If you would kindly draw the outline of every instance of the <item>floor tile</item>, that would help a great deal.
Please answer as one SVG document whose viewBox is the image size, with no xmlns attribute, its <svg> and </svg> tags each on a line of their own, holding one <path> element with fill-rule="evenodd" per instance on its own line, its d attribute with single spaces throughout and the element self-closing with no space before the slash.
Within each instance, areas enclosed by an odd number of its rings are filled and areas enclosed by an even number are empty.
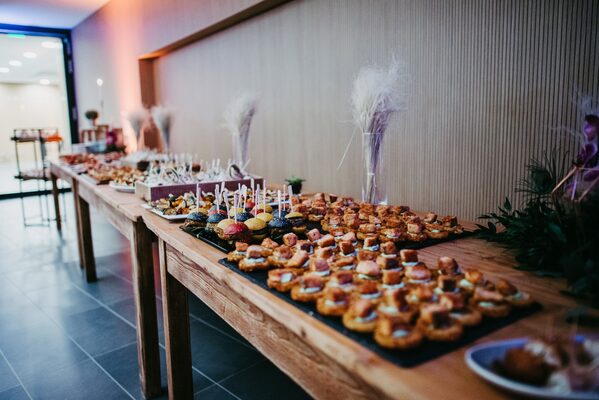
<svg viewBox="0 0 599 400">
<path fill-rule="evenodd" d="M 124 318 L 132 324 L 136 326 L 136 310 L 135 303 L 133 298 L 129 298 L 108 305 L 109 308 Z M 160 299 L 156 299 L 156 308 L 157 312 L 158 326 L 159 333 L 161 340 L 163 337 L 163 326 L 162 307 L 162 303 Z"/>
<path fill-rule="evenodd" d="M 199 392 L 194 395 L 194 399 L 199 400 L 234 400 L 238 399 L 236 396 L 232 395 L 222 388 L 216 385 L 212 386 Z"/>
<path fill-rule="evenodd" d="M 218 381 L 262 360 L 264 358 L 259 353 L 224 335 L 207 325 L 198 321 L 192 321 L 190 325 L 192 345 L 192 362 L 195 367 L 212 379 Z"/>
<path fill-rule="evenodd" d="M 138 373 L 137 346 L 135 343 L 97 357 L 97 361 L 102 367 L 130 393 L 136 398 L 140 399 L 143 398 L 141 393 Z M 199 391 L 213 384 L 212 382 L 197 372 L 193 371 L 193 382 L 195 391 Z M 161 366 L 163 393 L 167 395 L 166 369 L 165 352 L 161 349 L 160 353 L 161 359 Z"/>
<path fill-rule="evenodd" d="M 240 373 L 219 382 L 219 384 L 227 389 L 242 399 L 276 400 L 284 398 L 288 400 L 310 399 L 311 397 L 296 384 L 292 380 L 269 361 L 266 360 L 256 365 L 251 367 Z"/>
<path fill-rule="evenodd" d="M 9 366 L 5 359 L 0 355 L 0 392 L 2 392 L 19 385 L 19 383 L 16 377 Z"/>
<path fill-rule="evenodd" d="M 68 316 L 63 319 L 63 323 L 70 336 L 86 351 L 93 356 L 105 353 L 136 341 L 136 336 L 135 329 L 114 314 L 102 307 Z"/>
<path fill-rule="evenodd" d="M 23 384 L 34 399 L 61 400 L 67 399 L 72 400 L 93 400 L 122 399 L 130 398 L 128 394 L 122 389 L 99 367 L 92 360 L 86 360 L 65 368 L 48 370 L 44 373 L 32 378 L 23 380 Z"/>
<path fill-rule="evenodd" d="M 30 400 L 29 396 L 27 394 L 23 388 L 21 386 L 17 386 L 12 388 L 5 391 L 0 391 L 0 400 Z"/>
<path fill-rule="evenodd" d="M 200 320 L 211 326 L 221 332 L 253 349 L 255 348 L 233 328 L 225 321 L 218 315 L 212 312 L 201 317 Z"/>
<path fill-rule="evenodd" d="M 73 285 L 63 285 L 27 292 L 27 297 L 35 304 L 42 309 L 45 313 L 54 318 L 59 318 L 73 314 L 91 310 L 99 306 L 98 302 L 91 298 Z"/>
<path fill-rule="evenodd" d="M 130 283 L 102 269 L 97 269 L 98 281 L 91 283 L 82 282 L 77 284 L 77 286 L 91 295 L 98 300 L 105 304 L 109 304 L 132 297 L 133 295 L 133 289 Z"/>
</svg>

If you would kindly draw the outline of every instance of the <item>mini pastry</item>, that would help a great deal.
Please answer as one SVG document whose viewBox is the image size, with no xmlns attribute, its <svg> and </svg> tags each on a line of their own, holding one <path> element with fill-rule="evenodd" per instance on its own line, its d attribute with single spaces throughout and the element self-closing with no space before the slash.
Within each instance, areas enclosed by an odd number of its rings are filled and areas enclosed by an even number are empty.
<svg viewBox="0 0 599 400">
<path fill-rule="evenodd" d="M 327 232 L 329 232 L 334 229 L 340 228 L 342 225 L 342 218 L 341 216 L 337 214 L 338 215 L 332 215 L 322 221 L 322 229 Z M 341 208 L 340 210 L 339 208 L 340 212 L 342 212 Z"/>
<path fill-rule="evenodd" d="M 359 285 L 355 289 L 353 296 L 356 299 L 366 299 L 371 301 L 376 304 L 380 303 L 383 293 L 383 292 L 379 287 L 378 283 L 374 281 L 361 281 Z"/>
<path fill-rule="evenodd" d="M 402 230 L 403 233 L 405 230 L 405 223 L 401 218 L 394 216 L 393 216 L 386 219 L 386 227 L 389 228 L 398 228 Z"/>
<path fill-rule="evenodd" d="M 329 260 L 329 259 L 333 258 L 334 254 L 333 248 L 331 247 L 325 247 L 323 248 L 317 248 L 315 252 L 315 257 L 317 258 Z"/>
<path fill-rule="evenodd" d="M 336 228 L 330 230 L 330 234 L 334 237 L 335 242 L 339 242 L 342 239 L 346 232 L 346 228 Z"/>
<path fill-rule="evenodd" d="M 351 330 L 359 332 L 373 332 L 376 327 L 378 316 L 375 306 L 371 301 L 365 299 L 361 299 L 352 303 L 347 312 L 343 316 L 343 323 L 345 327 Z"/>
<path fill-rule="evenodd" d="M 209 214 L 207 221 L 205 230 L 206 232 L 216 234 L 215 229 L 218 223 L 219 223 L 226 218 L 223 214 L 219 213 L 215 213 L 210 215 Z"/>
<path fill-rule="evenodd" d="M 391 207 L 387 205 L 377 205 L 375 211 L 376 216 L 381 219 L 386 219 L 387 217 L 391 215 Z"/>
<path fill-rule="evenodd" d="M 411 323 L 416 315 L 418 310 L 407 302 L 406 297 L 408 293 L 407 289 L 396 289 L 394 290 L 387 290 L 384 294 L 381 302 L 378 307 L 379 315 L 400 320 L 407 323 Z"/>
<path fill-rule="evenodd" d="M 433 341 L 440 341 L 444 342 L 455 341 L 459 339 L 463 333 L 463 329 L 460 323 L 450 318 L 450 314 L 449 309 L 441 305 L 435 304 L 431 304 L 420 309 L 420 318 L 418 319 L 417 326 L 427 339 Z"/>
<path fill-rule="evenodd" d="M 258 218 L 262 220 L 268 224 L 273 218 L 273 216 L 271 213 L 263 212 L 256 215 L 256 218 Z"/>
<path fill-rule="evenodd" d="M 357 214 L 353 213 L 351 214 L 345 214 L 343 217 L 343 225 L 348 228 L 354 230 L 358 230 L 361 223 L 361 222 Z"/>
<path fill-rule="evenodd" d="M 335 247 L 337 245 L 333 236 L 329 234 L 326 235 L 322 236 L 321 238 L 316 241 L 317 246 L 321 248 L 331 247 Z"/>
<path fill-rule="evenodd" d="M 287 245 L 289 247 L 293 247 L 297 244 L 298 238 L 296 234 L 294 233 L 288 233 L 284 235 L 283 236 L 283 244 Z"/>
<path fill-rule="evenodd" d="M 303 302 L 313 302 L 322 296 L 325 280 L 319 275 L 312 273 L 306 273 L 300 277 L 298 282 L 291 290 L 291 296 L 293 300 Z"/>
<path fill-rule="evenodd" d="M 296 271 L 292 269 L 282 268 L 273 269 L 268 272 L 267 284 L 269 288 L 272 288 L 280 292 L 286 292 L 292 289 L 293 286 L 296 285 L 298 278 Z"/>
<path fill-rule="evenodd" d="M 406 285 L 403 281 L 403 271 L 399 269 L 382 269 L 382 283 L 383 289 L 388 290 L 400 288 L 404 287 Z"/>
<path fill-rule="evenodd" d="M 462 226 L 458 224 L 457 217 L 453 216 L 446 216 L 442 218 L 442 223 L 444 230 L 454 234 L 459 234 L 463 233 L 463 228 Z"/>
<path fill-rule="evenodd" d="M 404 234 L 402 230 L 399 228 L 385 228 L 380 231 L 379 236 L 378 236 L 381 243 L 387 242 L 391 242 L 395 243 L 398 242 L 405 240 Z"/>
<path fill-rule="evenodd" d="M 310 241 L 306 240 L 298 240 L 295 246 L 296 251 L 299 250 L 303 250 L 307 252 L 309 254 L 313 254 L 314 252 L 313 244 Z"/>
<path fill-rule="evenodd" d="M 457 287 L 457 283 L 454 277 L 445 275 L 440 275 L 437 279 L 437 286 L 434 290 L 435 293 L 439 295 L 443 293 L 459 293 L 460 291 L 459 287 Z"/>
<path fill-rule="evenodd" d="M 227 254 L 227 260 L 231 262 L 237 263 L 242 259 L 246 257 L 246 252 L 249 245 L 247 243 L 243 242 L 235 242 L 235 250 Z"/>
<path fill-rule="evenodd" d="M 377 229 L 377 230 L 381 228 L 382 224 L 382 222 L 380 218 L 376 216 L 372 215 L 369 215 L 368 220 L 369 223 L 375 225 L 375 226 Z"/>
<path fill-rule="evenodd" d="M 247 248 L 246 257 L 239 261 L 239 269 L 245 272 L 250 272 L 258 270 L 264 270 L 269 268 L 269 263 L 265 255 L 264 250 L 261 246 L 257 245 L 252 245 Z"/>
<path fill-rule="evenodd" d="M 356 256 L 344 256 L 340 253 L 332 258 L 330 262 L 331 268 L 335 270 L 340 270 L 353 271 L 356 266 Z"/>
<path fill-rule="evenodd" d="M 379 266 L 375 262 L 370 260 L 360 261 L 356 268 L 356 282 L 367 281 L 378 281 L 381 277 L 381 271 Z"/>
<path fill-rule="evenodd" d="M 265 239 L 268 233 L 267 223 L 262 220 L 257 218 L 250 218 L 244 222 L 250 231 L 251 237 L 252 242 L 259 243 Z"/>
<path fill-rule="evenodd" d="M 423 339 L 422 333 L 417 329 L 411 325 L 400 320 L 385 318 L 380 317 L 374 333 L 374 338 L 377 343 L 383 347 L 393 349 L 408 349 L 418 347 L 421 343 Z"/>
<path fill-rule="evenodd" d="M 309 257 L 308 252 L 301 250 L 295 252 L 292 257 L 288 260 L 286 264 L 286 268 L 293 269 L 299 274 L 304 273 L 307 269 L 309 265 Z"/>
<path fill-rule="evenodd" d="M 377 259 L 378 253 L 376 252 L 366 250 L 362 250 L 358 252 L 357 256 L 358 261 L 373 261 Z"/>
<path fill-rule="evenodd" d="M 326 287 L 323 293 L 323 296 L 317 299 L 317 309 L 320 314 L 330 316 L 342 316 L 347 310 L 349 306 L 349 293 L 338 287 Z"/>
<path fill-rule="evenodd" d="M 443 226 L 439 224 L 428 224 L 426 227 L 426 235 L 431 238 L 434 239 L 444 239 L 448 237 L 449 233 L 447 230 L 445 230 Z"/>
<path fill-rule="evenodd" d="M 290 248 L 285 245 L 281 245 L 273 250 L 272 255 L 268 257 L 269 265 L 276 268 L 284 268 L 287 266 L 287 262 L 292 258 L 293 254 Z"/>
<path fill-rule="evenodd" d="M 310 230 L 306 235 L 308 239 L 309 240 L 313 243 L 317 242 L 323 236 L 318 229 L 314 228 L 315 229 Z"/>
<path fill-rule="evenodd" d="M 462 273 L 455 259 L 448 257 L 439 257 L 437 264 L 437 270 L 439 274 L 457 277 L 461 277 Z"/>
<path fill-rule="evenodd" d="M 351 291 L 354 287 L 354 280 L 353 282 L 354 275 L 351 271 L 347 271 L 339 270 L 332 273 L 331 277 L 326 286 L 333 287 L 338 287 L 346 291 Z"/>
<path fill-rule="evenodd" d="M 235 222 L 230 224 L 224 228 L 222 234 L 219 234 L 219 238 L 223 240 L 230 241 L 249 241 L 250 237 L 250 232 L 248 228 L 244 223 L 240 222 Z"/>
<path fill-rule="evenodd" d="M 465 270 L 465 274 L 464 278 L 459 281 L 458 286 L 464 290 L 468 292 L 474 292 L 475 288 L 484 284 L 484 279 L 483 275 L 479 270 L 473 269 Z"/>
<path fill-rule="evenodd" d="M 407 284 L 416 285 L 429 285 L 434 286 L 435 282 L 432 278 L 432 272 L 423 264 L 416 264 L 418 265 L 410 266 L 406 267 L 405 272 L 405 278 Z"/>
<path fill-rule="evenodd" d="M 323 206 L 312 206 L 308 215 L 308 220 L 312 222 L 321 222 L 323 219 L 326 213 L 326 208 Z"/>
<path fill-rule="evenodd" d="M 363 250 L 374 252 L 378 251 L 380 247 L 379 248 L 378 240 L 376 236 L 369 236 L 364 239 Z"/>
<path fill-rule="evenodd" d="M 437 214 L 436 214 L 433 212 L 428 212 L 423 219 L 423 222 L 426 224 L 432 224 L 436 223 L 437 219 Z"/>
<path fill-rule="evenodd" d="M 205 214 L 197 212 L 192 212 L 187 218 L 184 223 L 183 227 L 188 230 L 193 230 L 191 231 L 199 230 L 205 228 L 207 224 L 208 216 Z"/>
<path fill-rule="evenodd" d="M 355 256 L 356 254 L 355 248 L 353 243 L 351 241 L 347 240 L 342 240 L 338 242 L 340 253 L 338 253 L 342 256 Z"/>
<path fill-rule="evenodd" d="M 369 224 L 362 224 L 360 225 L 358 230 L 357 237 L 359 240 L 363 240 L 367 237 L 376 237 L 377 235 L 377 229 L 375 225 L 373 224 L 367 223 Z"/>
<path fill-rule="evenodd" d="M 284 218 L 275 217 L 268 223 L 268 227 L 270 232 L 270 237 L 274 240 L 279 240 L 282 236 L 291 231 L 291 224 L 288 220 Z"/>
<path fill-rule="evenodd" d="M 428 286 L 421 285 L 416 287 L 412 288 L 409 293 L 406 297 L 407 302 L 412 305 L 419 306 L 436 301 L 437 297 L 432 289 Z"/>
<path fill-rule="evenodd" d="M 511 309 L 510 305 L 506 301 L 505 297 L 501 293 L 481 288 L 482 287 L 476 287 L 471 302 L 472 306 L 482 314 L 489 317 L 496 318 L 505 317 L 510 313 Z"/>
<path fill-rule="evenodd" d="M 351 231 L 348 232 L 347 231 L 341 239 L 343 241 L 347 241 L 351 242 L 355 247 L 357 243 L 357 238 L 355 232 Z"/>
<path fill-rule="evenodd" d="M 262 241 L 261 246 L 266 249 L 270 250 L 272 254 L 272 252 L 275 248 L 279 247 L 279 244 L 275 242 L 271 239 L 267 237 Z"/>
<path fill-rule="evenodd" d="M 474 326 L 479 324 L 482 320 L 482 316 L 480 312 L 466 305 L 463 293 L 442 293 L 440 297 L 439 303 L 450 310 L 450 317 L 464 326 Z"/>
<path fill-rule="evenodd" d="M 522 292 L 518 290 L 515 286 L 508 281 L 504 279 L 500 279 L 496 281 L 496 287 L 497 291 L 503 295 L 508 303 L 517 308 L 521 308 L 530 306 L 533 302 L 532 296 L 528 293 Z"/>
<path fill-rule="evenodd" d="M 327 259 L 321 258 L 314 258 L 310 261 L 309 266 L 311 273 L 318 275 L 324 278 L 328 278 L 331 273 L 330 266 Z"/>
<path fill-rule="evenodd" d="M 383 255 L 379 255 L 376 259 L 376 262 L 382 270 L 396 270 L 400 271 L 404 269 L 399 267 L 399 263 L 397 258 L 388 258 Z"/>
<path fill-rule="evenodd" d="M 233 219 L 225 218 L 227 219 L 223 219 L 215 225 L 214 230 L 214 231 L 222 240 L 222 236 L 225 228 L 234 223 L 235 223 L 234 219 Z"/>
<path fill-rule="evenodd" d="M 380 248 L 381 252 L 381 256 L 385 257 L 386 258 L 392 258 L 397 259 L 397 249 L 394 243 L 395 242 L 391 242 L 387 242 L 381 243 Z"/>
<path fill-rule="evenodd" d="M 418 254 L 416 250 L 406 249 L 404 249 L 400 251 L 400 257 L 401 263 L 404 268 L 417 265 L 422 264 L 419 260 L 418 258 Z"/>
<path fill-rule="evenodd" d="M 288 214 L 284 217 L 291 223 L 293 232 L 298 235 L 304 235 L 307 229 L 304 216 L 301 212 L 293 211 Z"/>
<path fill-rule="evenodd" d="M 406 232 L 407 239 L 413 242 L 421 242 L 426 240 L 427 236 L 424 231 L 424 227 L 420 221 L 418 217 L 413 217 L 407 224 L 407 234 Z"/>
</svg>

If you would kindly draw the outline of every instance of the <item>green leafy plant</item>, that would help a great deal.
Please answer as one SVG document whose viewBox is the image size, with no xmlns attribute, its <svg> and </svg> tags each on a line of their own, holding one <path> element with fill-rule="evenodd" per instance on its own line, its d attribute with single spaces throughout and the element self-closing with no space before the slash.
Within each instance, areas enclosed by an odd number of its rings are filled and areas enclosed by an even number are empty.
<svg viewBox="0 0 599 400">
<path fill-rule="evenodd" d="M 525 194 L 525 204 L 519 209 L 515 209 L 508 198 L 497 211 L 481 215 L 479 218 L 487 221 L 486 225 L 480 224 L 478 235 L 483 238 L 500 244 L 513 251 L 518 264 L 516 268 L 534 271 L 540 275 L 566 277 L 569 285 L 569 294 L 588 299 L 594 307 L 599 307 L 599 199 L 597 191 L 580 205 L 561 201 L 554 202 L 551 196 L 551 192 L 561 179 L 567 166 L 567 154 L 559 156 L 557 151 L 552 151 L 542 159 L 533 159 L 527 167 L 528 176 L 520 182 L 517 191 Z"/>
<path fill-rule="evenodd" d="M 296 194 L 302 193 L 301 192 L 303 182 L 305 182 L 305 179 L 297 177 L 293 175 L 292 176 L 292 177 L 285 180 L 289 185 L 291 185 L 293 193 Z"/>
</svg>

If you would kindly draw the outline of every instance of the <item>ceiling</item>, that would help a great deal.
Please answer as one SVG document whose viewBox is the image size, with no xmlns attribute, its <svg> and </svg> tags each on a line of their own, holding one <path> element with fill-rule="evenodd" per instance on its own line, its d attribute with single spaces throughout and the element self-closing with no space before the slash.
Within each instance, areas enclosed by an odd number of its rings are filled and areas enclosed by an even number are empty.
<svg viewBox="0 0 599 400">
<path fill-rule="evenodd" d="M 70 29 L 77 25 L 94 12 L 105 4 L 110 0 L 0 0 L 0 23 L 20 25 Z"/>
<path fill-rule="evenodd" d="M 0 83 L 24 83 L 47 84 L 60 84 L 64 79 L 64 69 L 62 47 L 61 39 L 54 38 L 35 36 L 10 35 L 0 34 Z"/>
</svg>

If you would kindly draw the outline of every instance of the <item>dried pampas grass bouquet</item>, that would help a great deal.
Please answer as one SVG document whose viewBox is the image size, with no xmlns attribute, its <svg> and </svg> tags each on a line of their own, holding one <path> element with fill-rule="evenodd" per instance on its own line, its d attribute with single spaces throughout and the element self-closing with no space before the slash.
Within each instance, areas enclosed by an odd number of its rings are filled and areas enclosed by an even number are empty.
<svg viewBox="0 0 599 400">
<path fill-rule="evenodd" d="M 234 159 L 234 163 L 244 172 L 249 164 L 248 154 L 249 134 L 251 122 L 256 110 L 258 99 L 256 95 L 252 93 L 247 92 L 242 94 L 232 101 L 224 112 L 225 127 L 232 137 Z"/>
</svg>

